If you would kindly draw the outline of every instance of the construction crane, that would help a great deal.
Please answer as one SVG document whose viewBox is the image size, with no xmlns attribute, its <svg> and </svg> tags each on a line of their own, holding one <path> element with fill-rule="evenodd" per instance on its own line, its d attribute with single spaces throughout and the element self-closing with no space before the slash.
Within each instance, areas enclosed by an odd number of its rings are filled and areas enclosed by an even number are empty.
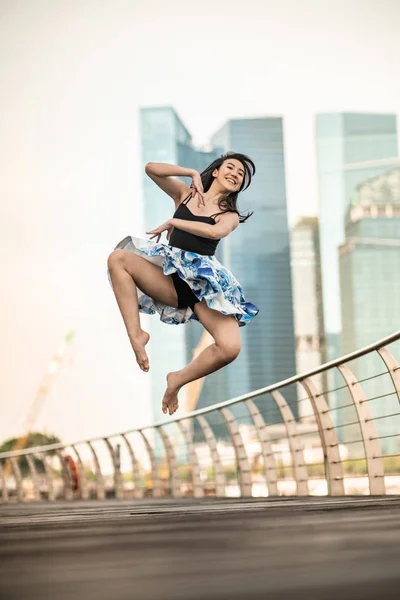
<svg viewBox="0 0 400 600">
<path fill-rule="evenodd" d="M 74 337 L 74 332 L 69 332 L 65 337 L 62 343 L 56 352 L 49 361 L 37 393 L 33 401 L 24 424 L 23 430 L 25 433 L 17 439 L 11 451 L 21 450 L 25 448 L 31 431 L 49 393 L 61 366 L 65 359 L 68 348 Z M 8 477 L 11 472 L 11 463 L 7 460 L 4 470 L 5 476 Z"/>
</svg>

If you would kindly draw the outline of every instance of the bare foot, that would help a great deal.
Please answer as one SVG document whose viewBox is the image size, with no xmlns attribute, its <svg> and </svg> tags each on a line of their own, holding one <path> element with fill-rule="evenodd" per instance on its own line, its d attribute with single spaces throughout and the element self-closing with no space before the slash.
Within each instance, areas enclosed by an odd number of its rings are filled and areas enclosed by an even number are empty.
<svg viewBox="0 0 400 600">
<path fill-rule="evenodd" d="M 167 375 L 167 388 L 164 395 L 162 403 L 162 410 L 165 415 L 167 412 L 171 415 L 175 413 L 178 408 L 179 404 L 178 398 L 178 394 L 180 387 L 177 385 L 176 374 L 172 372 Z"/>
<path fill-rule="evenodd" d="M 149 362 L 145 347 L 149 340 L 151 335 L 145 331 L 141 329 L 140 333 L 134 336 L 129 336 L 131 344 L 136 356 L 136 360 L 139 366 L 143 371 L 148 372 L 149 370 Z"/>
</svg>

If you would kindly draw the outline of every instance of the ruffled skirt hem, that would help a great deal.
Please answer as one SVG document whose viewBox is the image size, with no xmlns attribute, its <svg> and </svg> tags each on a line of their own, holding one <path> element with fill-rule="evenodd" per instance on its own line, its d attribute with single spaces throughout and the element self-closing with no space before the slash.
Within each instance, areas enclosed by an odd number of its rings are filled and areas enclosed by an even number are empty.
<svg viewBox="0 0 400 600">
<path fill-rule="evenodd" d="M 195 295 L 200 301 L 204 299 L 209 307 L 219 311 L 223 314 L 231 314 L 235 316 L 239 326 L 244 326 L 258 314 L 259 310 L 255 305 L 245 300 L 240 285 L 231 272 L 227 269 L 213 256 L 205 256 L 160 243 L 155 243 L 138 238 L 127 236 L 115 248 L 130 251 L 156 265 L 162 268 L 165 275 L 170 275 L 175 272 L 189 285 Z M 199 319 L 190 307 L 184 308 L 173 307 L 157 302 L 138 289 L 138 299 L 139 311 L 146 314 L 152 314 L 159 313 L 161 321 L 167 324 L 182 324 Z"/>
</svg>

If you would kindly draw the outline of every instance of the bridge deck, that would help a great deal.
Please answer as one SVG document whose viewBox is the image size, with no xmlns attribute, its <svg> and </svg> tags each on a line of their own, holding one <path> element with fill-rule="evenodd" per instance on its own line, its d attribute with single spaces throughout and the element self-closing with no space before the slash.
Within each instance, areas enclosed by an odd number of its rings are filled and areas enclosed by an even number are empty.
<svg viewBox="0 0 400 600">
<path fill-rule="evenodd" d="M 0 598 L 10 600 L 38 600 L 44 598 L 63 600 L 244 600 L 301 599 L 345 600 L 398 598 L 400 579 L 400 497 L 348 498 L 300 498 L 205 500 L 120 502 L 114 501 L 99 502 L 39 503 L 0 505 Z"/>
</svg>

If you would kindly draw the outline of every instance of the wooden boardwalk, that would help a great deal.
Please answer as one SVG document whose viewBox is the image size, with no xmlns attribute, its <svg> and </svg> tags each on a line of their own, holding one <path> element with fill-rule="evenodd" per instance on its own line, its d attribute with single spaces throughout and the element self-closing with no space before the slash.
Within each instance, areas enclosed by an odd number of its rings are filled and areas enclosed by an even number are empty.
<svg viewBox="0 0 400 600">
<path fill-rule="evenodd" d="M 345 498 L 284 498 L 256 499 L 125 501 L 0 504 L 0 600 L 266 600 L 279 599 L 364 600 L 398 598 L 400 585 L 400 497 L 349 497 Z"/>
</svg>

